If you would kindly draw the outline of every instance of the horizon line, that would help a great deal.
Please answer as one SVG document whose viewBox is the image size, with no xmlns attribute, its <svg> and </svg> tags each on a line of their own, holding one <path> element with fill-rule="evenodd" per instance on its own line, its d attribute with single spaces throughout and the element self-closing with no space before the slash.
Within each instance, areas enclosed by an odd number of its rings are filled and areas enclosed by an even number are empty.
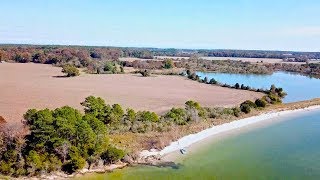
<svg viewBox="0 0 320 180">
<path fill-rule="evenodd" d="M 266 49 L 239 49 L 233 48 L 235 49 L 229 48 L 189 48 L 169 47 L 165 47 L 145 46 L 124 46 L 104 45 L 94 45 L 74 44 L 51 44 L 27 43 L 0 43 L 0 46 L 25 46 L 61 46 L 80 47 L 90 47 L 109 48 L 128 48 L 147 49 L 166 49 L 185 50 L 225 50 L 244 51 L 256 51 L 283 52 L 292 52 L 311 53 L 320 53 L 320 51 L 311 51 L 291 50 L 286 50 Z"/>
</svg>

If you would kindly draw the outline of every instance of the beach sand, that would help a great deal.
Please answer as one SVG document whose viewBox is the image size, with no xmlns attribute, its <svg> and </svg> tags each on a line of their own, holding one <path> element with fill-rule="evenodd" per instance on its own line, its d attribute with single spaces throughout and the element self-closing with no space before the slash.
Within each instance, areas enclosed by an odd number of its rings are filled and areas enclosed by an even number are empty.
<svg viewBox="0 0 320 180">
<path fill-rule="evenodd" d="M 200 148 L 217 141 L 223 140 L 224 138 L 244 132 L 254 128 L 259 128 L 267 126 L 274 123 L 280 122 L 294 116 L 298 115 L 302 113 L 307 113 L 311 111 L 320 110 L 320 106 L 318 105 L 316 106 L 311 106 L 307 108 L 293 110 L 289 110 L 274 112 L 265 113 L 260 115 L 242 119 L 210 128 L 197 133 L 185 136 L 174 142 L 160 151 L 142 151 L 140 155 L 143 158 L 151 156 L 161 156 L 161 161 L 166 162 L 175 161 L 184 156 L 180 152 L 180 148 L 187 148 L 188 154 L 195 152 Z"/>
</svg>

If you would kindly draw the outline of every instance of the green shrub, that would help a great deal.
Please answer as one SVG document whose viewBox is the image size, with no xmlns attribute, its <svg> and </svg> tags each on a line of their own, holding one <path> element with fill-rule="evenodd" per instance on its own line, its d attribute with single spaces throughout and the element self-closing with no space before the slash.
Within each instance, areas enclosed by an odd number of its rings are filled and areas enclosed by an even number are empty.
<svg viewBox="0 0 320 180">
<path fill-rule="evenodd" d="M 8 163 L 4 161 L 1 161 L 0 164 L 0 173 L 4 175 L 10 175 L 14 173 L 14 169 L 12 167 L 12 163 Z"/>
<path fill-rule="evenodd" d="M 272 93 L 269 93 L 267 97 L 271 100 L 271 104 L 275 104 L 282 103 L 282 101 L 280 97 L 276 94 Z"/>
<path fill-rule="evenodd" d="M 63 73 L 65 73 L 68 77 L 79 76 L 80 74 L 79 70 L 74 66 L 70 65 L 65 65 L 64 67 L 63 65 L 62 72 Z"/>
<path fill-rule="evenodd" d="M 128 109 L 125 111 L 127 111 L 125 116 L 125 120 L 132 122 L 136 121 L 136 114 L 134 110 L 132 109 Z"/>
<path fill-rule="evenodd" d="M 165 115 L 165 119 L 166 118 L 178 125 L 185 125 L 187 122 L 187 115 L 185 110 L 181 108 L 173 108 Z"/>
<path fill-rule="evenodd" d="M 257 99 L 255 102 L 256 106 L 259 107 L 266 107 L 267 103 L 265 100 L 261 99 Z"/>
<path fill-rule="evenodd" d="M 164 66 L 162 66 L 166 69 L 169 69 L 174 68 L 174 61 L 173 63 L 172 59 L 168 59 L 164 61 Z"/>
<path fill-rule="evenodd" d="M 159 121 L 159 117 L 155 112 L 145 111 L 141 111 L 137 113 L 138 119 L 139 121 L 146 122 L 146 121 L 153 122 L 157 122 Z"/>
<path fill-rule="evenodd" d="M 110 146 L 106 151 L 101 154 L 101 159 L 104 160 L 105 163 L 113 163 L 117 161 L 122 159 L 125 155 L 125 152 L 123 150 Z"/>
<path fill-rule="evenodd" d="M 256 108 L 257 106 L 255 103 L 249 100 L 246 101 L 241 104 L 242 105 L 246 104 L 252 108 Z"/>
<path fill-rule="evenodd" d="M 111 62 L 112 61 L 107 61 L 105 65 L 103 70 L 110 73 L 115 73 L 116 72 L 116 68 L 115 63 Z"/>
<path fill-rule="evenodd" d="M 233 115 L 237 117 L 239 117 L 241 112 L 241 109 L 239 107 L 235 107 L 231 109 L 233 110 Z"/>
<path fill-rule="evenodd" d="M 247 114 L 251 112 L 251 106 L 247 104 L 242 104 L 240 107 L 241 111 Z"/>
<path fill-rule="evenodd" d="M 38 172 L 43 168 L 43 162 L 40 156 L 36 151 L 32 150 L 31 150 L 26 158 L 26 163 L 28 167 L 28 172 L 30 175 L 34 175 Z"/>
<path fill-rule="evenodd" d="M 67 173 L 70 174 L 71 174 L 84 167 L 86 163 L 85 159 L 80 156 L 74 156 L 76 157 L 72 157 L 71 160 L 66 163 L 62 166 L 62 170 Z"/>
<path fill-rule="evenodd" d="M 62 166 L 62 170 L 65 172 L 70 174 L 77 171 L 77 170 L 81 169 L 85 166 L 86 162 L 86 161 L 80 154 L 80 152 L 77 147 L 73 146 L 72 145 L 69 149 L 68 157 L 68 161 Z"/>
</svg>

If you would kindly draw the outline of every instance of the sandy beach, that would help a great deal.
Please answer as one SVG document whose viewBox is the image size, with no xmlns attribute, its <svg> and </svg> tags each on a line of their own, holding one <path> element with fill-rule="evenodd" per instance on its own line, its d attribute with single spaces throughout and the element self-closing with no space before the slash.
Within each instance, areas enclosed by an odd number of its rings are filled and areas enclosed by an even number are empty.
<svg viewBox="0 0 320 180">
<path fill-rule="evenodd" d="M 311 106 L 306 108 L 292 110 L 288 110 L 273 112 L 264 113 L 260 115 L 250 117 L 238 120 L 228 123 L 212 127 L 197 133 L 188 135 L 181 138 L 176 141 L 171 143 L 171 144 L 160 151 L 152 150 L 149 151 L 145 150 L 140 153 L 140 157 L 144 158 L 152 156 L 160 156 L 163 161 L 173 161 L 177 159 L 181 155 L 180 150 L 181 148 L 185 148 L 189 151 L 193 151 L 208 143 L 219 139 L 223 138 L 224 135 L 228 135 L 241 132 L 245 130 L 258 127 L 265 126 L 271 123 L 279 122 L 286 119 L 288 117 L 292 116 L 299 115 L 299 113 L 304 113 L 317 110 L 320 110 L 320 104 L 315 106 Z"/>
</svg>

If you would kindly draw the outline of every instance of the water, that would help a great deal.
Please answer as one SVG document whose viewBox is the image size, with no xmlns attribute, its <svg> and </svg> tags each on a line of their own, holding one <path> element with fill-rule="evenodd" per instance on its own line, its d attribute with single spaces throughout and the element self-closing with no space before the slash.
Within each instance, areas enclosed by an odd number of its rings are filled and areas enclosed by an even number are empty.
<svg viewBox="0 0 320 180">
<path fill-rule="evenodd" d="M 267 179 L 320 179 L 320 110 L 294 115 L 287 116 L 288 120 L 282 121 L 265 127 L 253 129 L 239 134 L 226 137 L 222 140 L 210 143 L 193 153 L 189 153 L 180 160 L 181 166 L 178 168 L 161 168 L 144 166 L 140 167 L 126 168 L 121 170 L 117 170 L 112 173 L 87 175 L 83 179 L 167 179 Z"/>
<path fill-rule="evenodd" d="M 286 91 L 288 95 L 284 98 L 283 102 L 287 103 L 300 101 L 307 100 L 315 98 L 320 97 L 320 80 L 315 78 L 300 75 L 291 73 L 279 72 L 274 73 L 271 75 L 240 74 L 218 73 L 213 73 L 197 72 L 197 76 L 198 75 L 203 78 L 208 76 L 208 79 L 215 78 L 219 82 L 228 84 L 233 85 L 237 83 L 252 87 L 257 88 L 269 89 L 272 84 L 274 84 L 278 87 L 282 87 Z"/>
</svg>

